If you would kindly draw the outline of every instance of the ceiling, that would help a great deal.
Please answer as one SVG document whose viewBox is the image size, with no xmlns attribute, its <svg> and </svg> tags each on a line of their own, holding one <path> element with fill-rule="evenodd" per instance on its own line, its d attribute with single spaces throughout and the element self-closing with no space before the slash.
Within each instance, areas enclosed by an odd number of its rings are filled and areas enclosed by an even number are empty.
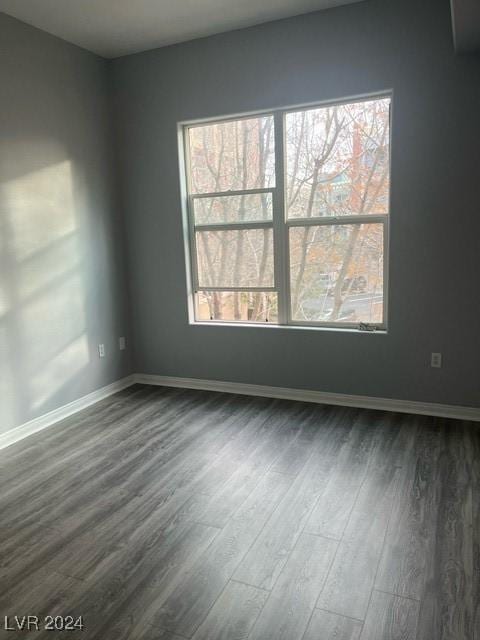
<svg viewBox="0 0 480 640">
<path fill-rule="evenodd" d="M 462 52 L 480 51 L 480 0 L 451 0 L 454 32 L 455 44 L 457 51 Z"/>
<path fill-rule="evenodd" d="M 360 1 L 356 0 L 0 0 L 0 11 L 107 58 L 120 56 L 282 18 Z"/>
</svg>

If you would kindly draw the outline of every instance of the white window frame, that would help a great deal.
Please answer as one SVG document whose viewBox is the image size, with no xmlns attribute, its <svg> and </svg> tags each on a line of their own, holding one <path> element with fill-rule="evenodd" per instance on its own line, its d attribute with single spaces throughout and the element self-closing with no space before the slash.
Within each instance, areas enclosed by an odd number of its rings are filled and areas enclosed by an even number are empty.
<svg viewBox="0 0 480 640">
<path fill-rule="evenodd" d="M 251 112 L 238 115 L 183 122 L 178 125 L 181 186 L 187 283 L 189 323 L 197 325 L 285 328 L 311 328 L 386 333 L 388 324 L 390 220 L 391 212 L 392 130 L 393 90 L 384 92 L 292 106 L 287 108 Z M 287 218 L 285 203 L 285 120 L 288 113 L 358 102 L 367 102 L 382 99 L 390 99 L 389 153 L 390 183 L 388 205 L 388 213 L 340 216 L 328 216 L 304 218 Z M 289 243 L 290 229 L 294 227 L 366 224 L 383 224 L 383 323 L 373 324 L 353 322 L 305 321 L 293 320 L 291 312 L 290 277 L 290 256 Z M 275 187 L 192 194 L 190 188 L 191 183 L 190 170 L 189 129 L 206 124 L 214 124 L 264 116 L 274 117 L 274 143 Z M 200 287 L 198 281 L 196 242 L 196 231 L 222 231 L 240 229 L 260 229 L 273 228 L 274 287 Z M 201 291 L 248 292 L 276 292 L 278 301 L 278 322 L 256 322 L 197 319 L 196 293 Z M 266 221 L 194 225 L 194 199 L 255 194 L 272 193 L 272 221 Z"/>
</svg>

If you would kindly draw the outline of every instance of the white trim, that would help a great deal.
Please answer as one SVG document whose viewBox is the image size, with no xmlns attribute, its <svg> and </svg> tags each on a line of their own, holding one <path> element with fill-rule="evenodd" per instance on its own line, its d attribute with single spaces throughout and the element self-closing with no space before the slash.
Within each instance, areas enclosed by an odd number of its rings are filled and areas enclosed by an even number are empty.
<svg viewBox="0 0 480 640">
<path fill-rule="evenodd" d="M 294 217 L 286 219 L 285 222 L 286 226 L 290 227 L 324 226 L 359 225 L 378 224 L 385 224 L 390 214 L 355 214 L 339 216 L 310 217 L 308 218 Z"/>
<path fill-rule="evenodd" d="M 304 218 L 288 218 L 286 214 L 285 191 L 286 165 L 285 142 L 285 117 L 291 113 L 324 108 L 331 104 L 335 106 L 357 104 L 379 100 L 389 100 L 389 178 L 392 174 L 392 140 L 393 132 L 392 119 L 393 89 L 365 95 L 293 106 L 226 116 L 181 122 L 177 123 L 179 136 L 179 148 L 182 213 L 183 221 L 185 246 L 187 275 L 188 318 L 190 324 L 203 323 L 198 318 L 198 291 L 251 291 L 256 290 L 251 288 L 228 289 L 199 286 L 198 255 L 196 245 L 197 232 L 239 230 L 253 228 L 273 228 L 275 288 L 257 290 L 278 291 L 278 323 L 265 323 L 265 326 L 297 326 L 335 328 L 343 323 L 322 321 L 296 322 L 292 316 L 290 253 L 290 230 L 295 227 L 383 224 L 383 255 L 382 322 L 377 325 L 379 330 L 386 332 L 388 323 L 390 223 L 392 191 L 389 183 L 389 208 L 387 214 L 366 214 Z M 209 125 L 261 117 L 266 118 L 272 117 L 274 122 L 274 141 L 275 187 L 192 194 L 190 141 L 189 129 Z M 199 198 L 213 198 L 255 194 L 258 193 L 272 193 L 272 220 L 262 222 L 249 221 L 195 225 L 194 201 Z M 358 323 L 347 323 L 346 327 L 354 328 Z M 242 323 L 226 323 L 239 327 Z M 212 321 L 220 325 L 222 320 Z"/>
<path fill-rule="evenodd" d="M 229 292 L 275 292 L 278 290 L 274 287 L 265 286 L 261 287 L 254 287 L 246 286 L 242 287 L 226 286 L 198 286 L 195 292 L 200 292 L 204 291 L 208 292 L 212 291 Z"/>
<path fill-rule="evenodd" d="M 101 400 L 114 394 L 134 384 L 136 380 L 134 375 L 130 375 L 92 392 L 67 404 L 14 428 L 0 435 L 0 450 L 13 444 L 35 433 L 47 428 L 72 415 L 96 403 Z"/>
<path fill-rule="evenodd" d="M 238 328 L 261 328 L 266 327 L 270 329 L 302 331 L 317 331 L 338 332 L 353 335 L 388 335 L 388 331 L 380 325 L 375 325 L 376 330 L 360 330 L 358 323 L 350 325 L 340 322 L 338 326 L 332 327 L 330 324 L 326 325 L 319 324 L 313 325 L 311 323 L 305 324 L 296 324 L 282 325 L 278 323 L 261 321 L 252 322 L 238 321 L 227 321 L 205 320 L 203 321 L 190 321 L 188 325 L 192 326 L 229 328 L 233 327 Z"/>
<path fill-rule="evenodd" d="M 9 446 L 31 435 L 56 424 L 62 420 L 136 383 L 140 384 L 203 390 L 254 396 L 266 397 L 333 405 L 434 416 L 480 422 L 480 408 L 402 400 L 342 394 L 309 390 L 282 388 L 241 383 L 143 374 L 133 374 L 90 393 L 68 404 L 36 418 L 0 435 L 0 450 Z"/>
<path fill-rule="evenodd" d="M 284 115 L 280 110 L 274 114 L 274 149 L 276 189 L 273 196 L 274 248 L 274 273 L 275 281 L 278 291 L 277 305 L 278 309 L 278 324 L 288 324 L 289 289 L 288 242 L 288 230 L 285 226 L 286 215 L 285 208 L 285 138 Z"/>
<path fill-rule="evenodd" d="M 342 394 L 309 390 L 283 388 L 222 381 L 207 380 L 143 374 L 135 374 L 135 382 L 141 384 L 204 390 L 283 399 L 334 405 L 347 406 L 369 409 L 443 417 L 463 420 L 480 421 L 480 408 L 384 398 Z"/>
<path fill-rule="evenodd" d="M 178 125 L 183 128 L 191 128 L 211 123 L 222 122 L 226 122 L 234 120 L 247 119 L 255 117 L 274 116 L 276 112 L 290 112 L 294 111 L 314 109 L 331 105 L 339 105 L 360 102 L 364 102 L 391 97 L 394 93 L 393 86 L 392 88 L 373 92 L 357 94 L 353 94 L 346 97 L 342 95 L 335 98 L 311 101 L 294 104 L 287 106 L 274 107 L 270 109 L 263 108 L 234 114 L 230 113 L 226 114 L 219 113 L 215 115 L 199 118 L 179 121 Z"/>
<path fill-rule="evenodd" d="M 273 220 L 256 221 L 252 221 L 248 221 L 225 223 L 215 223 L 194 225 L 195 233 L 223 231 L 236 231 L 262 229 L 273 229 Z"/>
<path fill-rule="evenodd" d="M 215 192 L 199 193 L 191 193 L 192 200 L 206 198 L 214 198 L 229 197 L 244 196 L 271 193 L 274 191 L 274 187 L 266 187 L 264 188 L 259 188 L 239 190 L 231 190 Z"/>
</svg>

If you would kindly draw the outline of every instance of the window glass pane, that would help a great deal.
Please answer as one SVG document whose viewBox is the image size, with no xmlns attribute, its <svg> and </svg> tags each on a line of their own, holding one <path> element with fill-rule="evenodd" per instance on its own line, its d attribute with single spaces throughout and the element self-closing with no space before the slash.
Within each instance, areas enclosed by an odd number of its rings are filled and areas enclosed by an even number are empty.
<svg viewBox="0 0 480 640">
<path fill-rule="evenodd" d="M 302 321 L 382 323 L 383 319 L 383 224 L 335 225 L 296 227 L 290 229 L 290 259 L 292 316 L 294 320 Z"/>
<path fill-rule="evenodd" d="M 265 322 L 278 323 L 278 311 L 277 294 L 273 292 L 224 292 L 220 291 L 208 292 L 203 291 L 196 294 L 196 319 L 202 321 L 215 320 L 229 322 Z"/>
<path fill-rule="evenodd" d="M 267 229 L 257 229 L 218 231 L 202 231 L 196 233 L 196 240 L 199 287 L 261 287 L 274 285 L 273 270 L 273 233 L 271 228 Z"/>
<path fill-rule="evenodd" d="M 200 225 L 207 224 L 232 223 L 246 221 L 259 221 L 272 219 L 272 194 L 270 193 L 236 196 L 225 196 L 194 199 L 193 204 L 194 208 L 195 224 Z"/>
<path fill-rule="evenodd" d="M 274 183 L 274 125 L 272 116 L 258 117 L 198 126 L 189 128 L 191 193 L 204 193 L 272 187 Z"/>
<path fill-rule="evenodd" d="M 317 217 L 362 214 L 387 214 L 389 205 L 390 169 L 390 120 L 389 116 L 390 98 L 381 99 L 288 113 L 286 117 L 286 204 L 288 217 Z"/>
</svg>

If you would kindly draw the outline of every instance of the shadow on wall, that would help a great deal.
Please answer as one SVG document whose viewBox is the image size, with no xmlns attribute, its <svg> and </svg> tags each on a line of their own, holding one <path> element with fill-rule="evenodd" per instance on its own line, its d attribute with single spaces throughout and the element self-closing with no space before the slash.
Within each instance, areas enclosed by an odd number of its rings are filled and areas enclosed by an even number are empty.
<svg viewBox="0 0 480 640">
<path fill-rule="evenodd" d="M 72 384 L 91 360 L 87 321 L 87 284 L 85 280 L 87 234 L 82 214 L 75 206 L 82 181 L 81 172 L 67 156 L 61 145 L 38 140 L 34 143 L 15 143 L 1 148 L 4 159 L 2 170 L 3 181 L 0 190 L 0 433 L 49 410 L 57 395 L 61 399 L 63 387 Z M 30 170 L 15 174 L 15 167 L 26 167 Z"/>
</svg>

